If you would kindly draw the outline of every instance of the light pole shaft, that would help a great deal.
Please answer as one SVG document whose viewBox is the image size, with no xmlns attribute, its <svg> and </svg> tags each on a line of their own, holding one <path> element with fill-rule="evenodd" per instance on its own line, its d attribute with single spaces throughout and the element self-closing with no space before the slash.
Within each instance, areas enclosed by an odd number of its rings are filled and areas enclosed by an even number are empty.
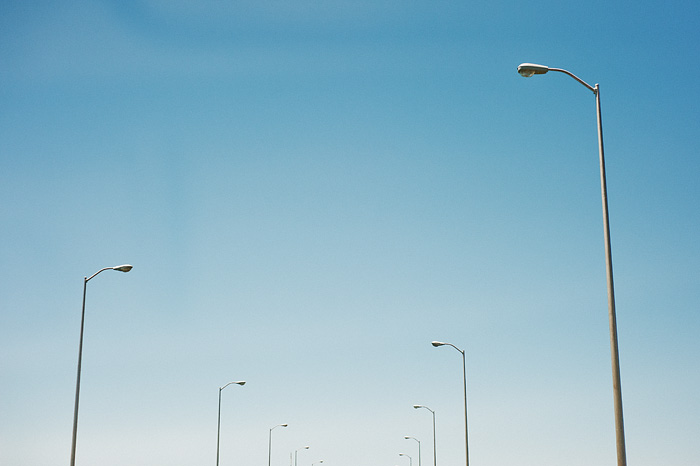
<svg viewBox="0 0 700 466">
<path fill-rule="evenodd" d="M 468 435 L 467 412 L 467 391 L 466 368 L 466 359 L 464 351 L 460 350 L 462 354 L 463 364 L 463 377 L 464 399 L 465 421 L 465 448 L 466 466 L 469 466 L 469 458 Z"/>
<path fill-rule="evenodd" d="M 287 424 L 281 424 L 273 427 L 269 429 L 269 433 L 268 452 L 268 466 L 271 466 L 271 441 L 272 431 L 277 427 L 287 427 Z M 290 454 L 290 464 L 291 462 L 291 452 Z"/>
<path fill-rule="evenodd" d="M 453 347 L 456 350 L 461 353 L 462 358 L 463 362 L 463 381 L 464 403 L 464 413 L 465 447 L 465 456 L 466 466 L 469 466 L 469 455 L 468 438 L 467 405 L 467 387 L 466 364 L 466 359 L 465 350 L 463 350 L 451 343 L 433 342 L 433 346 L 440 346 L 445 345 Z"/>
<path fill-rule="evenodd" d="M 433 423 L 433 441 L 434 447 L 433 446 L 434 465 L 432 466 L 436 466 L 436 438 L 435 419 L 435 412 L 431 410 Z"/>
<path fill-rule="evenodd" d="M 597 116 L 601 187 L 601 191 L 603 214 L 608 299 L 611 355 L 613 386 L 617 459 L 618 466 L 626 466 L 626 454 L 624 428 L 620 371 L 614 289 L 608 206 L 602 126 L 602 120 L 599 85 L 595 84 Z"/>
<path fill-rule="evenodd" d="M 534 73 L 541 74 L 551 71 L 561 72 L 570 76 L 593 92 L 596 98 L 597 123 L 600 169 L 602 206 L 603 214 L 607 286 L 610 341 L 613 385 L 617 461 L 617 466 L 627 466 L 626 457 L 622 398 L 617 329 L 613 274 L 608 205 L 606 174 L 604 152 L 601 109 L 599 84 L 592 86 L 565 69 L 543 67 L 538 65 Z M 532 74 L 522 74 L 526 77 Z M 539 71 L 542 67 L 545 71 Z"/>
<path fill-rule="evenodd" d="M 566 70 L 555 68 L 549 68 L 550 71 L 562 72 L 572 77 L 594 93 L 596 98 L 597 123 L 600 169 L 602 206 L 603 214 L 606 269 L 610 339 L 614 405 L 617 462 L 617 466 L 627 466 L 626 455 L 624 428 L 618 342 L 614 288 L 612 258 L 610 232 L 605 164 L 602 125 L 602 119 L 599 84 L 592 86 Z"/>
<path fill-rule="evenodd" d="M 418 451 L 419 455 L 418 456 L 418 461 L 419 459 L 418 465 L 421 466 L 421 442 L 417 438 L 409 436 L 406 436 L 403 438 L 407 439 L 411 439 L 415 440 L 418 444 Z"/>
<path fill-rule="evenodd" d="M 268 466 L 271 466 L 271 434 L 274 427 L 269 430 L 268 455 Z"/>
<path fill-rule="evenodd" d="M 219 456 L 220 434 L 220 429 L 221 407 L 221 396 L 222 388 L 219 388 L 218 405 L 218 413 L 217 434 L 217 443 L 216 464 L 218 466 L 219 464 Z"/>
<path fill-rule="evenodd" d="M 128 272 L 132 269 L 131 265 L 125 264 L 120 266 L 102 268 L 89 277 L 84 277 L 83 295 L 81 317 L 79 348 L 76 382 L 76 390 L 74 408 L 73 428 L 72 432 L 71 455 L 70 465 L 74 466 L 75 464 L 77 437 L 77 429 L 79 405 L 79 399 L 81 376 L 82 355 L 86 300 L 86 296 L 87 282 L 105 270 L 117 270 L 123 272 Z"/>
<path fill-rule="evenodd" d="M 88 277 L 84 277 L 84 285 L 82 305 L 80 335 L 79 350 L 77 370 L 76 387 L 72 436 L 71 457 L 70 466 L 75 466 L 75 460 L 77 437 L 77 427 L 78 417 L 79 399 L 81 375 L 82 350 L 83 346 L 84 321 L 85 315 L 85 307 L 87 283 L 89 279 Z M 98 274 L 98 272 L 89 278 L 91 278 Z"/>
</svg>

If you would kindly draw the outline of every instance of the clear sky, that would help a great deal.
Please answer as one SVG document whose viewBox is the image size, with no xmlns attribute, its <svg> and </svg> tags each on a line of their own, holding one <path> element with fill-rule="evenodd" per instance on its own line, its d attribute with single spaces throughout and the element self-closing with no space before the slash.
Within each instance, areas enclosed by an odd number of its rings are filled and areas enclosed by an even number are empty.
<svg viewBox="0 0 700 466">
<path fill-rule="evenodd" d="M 232 1 L 136 0 L 50 2 L 4 0 L 0 5 L 0 459 L 2 466 L 49 466 L 69 463 L 83 280 L 103 267 L 133 263 L 131 273 L 104 272 L 88 282 L 77 465 L 215 465 L 218 387 L 236 379 L 248 382 L 222 391 L 220 466 L 266 466 L 270 427 L 290 423 L 272 431 L 272 466 L 286 466 L 298 448 L 299 466 L 411 466 L 418 465 L 418 445 L 404 435 L 420 439 L 423 466 L 433 465 L 431 414 L 412 405 L 423 404 L 436 411 L 438 466 L 465 464 L 461 355 L 450 347 L 432 348 L 431 340 L 445 340 L 467 351 L 470 463 L 480 466 L 614 465 L 616 456 L 594 94 L 558 72 L 523 80 L 515 70 L 522 61 L 564 68 L 601 87 L 628 462 L 631 466 L 700 465 L 700 312 L 700 155 L 700 4 L 696 1 L 424 1 L 352 0 Z"/>
</svg>

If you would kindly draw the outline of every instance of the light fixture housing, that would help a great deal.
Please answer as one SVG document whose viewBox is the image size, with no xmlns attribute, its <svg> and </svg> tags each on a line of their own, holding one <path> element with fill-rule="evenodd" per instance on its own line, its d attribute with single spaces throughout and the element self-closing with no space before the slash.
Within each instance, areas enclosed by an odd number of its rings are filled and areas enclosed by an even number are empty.
<svg viewBox="0 0 700 466">
<path fill-rule="evenodd" d="M 549 71 L 549 67 L 543 65 L 528 63 L 523 63 L 518 66 L 518 72 L 521 76 L 526 77 L 530 77 L 536 74 L 544 74 Z"/>
<path fill-rule="evenodd" d="M 113 270 L 124 272 L 130 272 L 128 271 L 132 270 L 133 266 L 128 264 L 125 264 L 123 265 L 112 267 Z"/>
</svg>

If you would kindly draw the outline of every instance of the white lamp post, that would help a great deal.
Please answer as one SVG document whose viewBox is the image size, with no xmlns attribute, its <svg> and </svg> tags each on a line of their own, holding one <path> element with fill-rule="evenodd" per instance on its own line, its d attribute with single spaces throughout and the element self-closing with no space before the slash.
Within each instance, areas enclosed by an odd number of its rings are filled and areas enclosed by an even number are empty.
<svg viewBox="0 0 700 466">
<path fill-rule="evenodd" d="M 236 384 L 241 386 L 245 385 L 246 381 L 240 381 L 236 382 L 230 382 L 219 388 L 218 407 L 218 413 L 217 436 L 217 444 L 216 465 L 219 466 L 219 452 L 220 430 L 221 408 L 221 393 L 223 389 L 232 384 Z"/>
<path fill-rule="evenodd" d="M 307 450 L 311 447 L 307 446 L 305 446 L 299 449 L 295 450 L 294 455 L 294 466 L 296 466 L 298 465 L 297 458 L 298 451 L 301 449 L 307 449 Z"/>
<path fill-rule="evenodd" d="M 418 444 L 418 448 L 419 456 L 418 455 L 419 461 L 419 466 L 421 466 L 421 443 L 417 438 L 409 436 L 405 436 L 404 439 L 411 439 L 415 440 Z"/>
<path fill-rule="evenodd" d="M 413 405 L 414 409 L 424 408 L 431 412 L 432 416 L 433 428 L 433 450 L 434 462 L 433 466 L 436 466 L 436 440 L 435 419 L 435 413 L 433 410 L 426 406 L 422 405 Z"/>
<path fill-rule="evenodd" d="M 269 434 L 268 455 L 268 466 L 271 466 L 271 440 L 272 430 L 273 430 L 277 427 L 283 427 L 285 428 L 289 426 L 286 423 L 284 424 L 277 425 L 269 429 Z"/>
<path fill-rule="evenodd" d="M 617 460 L 618 466 L 626 466 L 626 458 L 624 428 L 619 357 L 615 303 L 612 261 L 607 192 L 607 188 L 602 129 L 602 122 L 599 85 L 591 86 L 567 70 L 529 63 L 524 63 L 518 66 L 518 73 L 525 77 L 529 77 L 538 74 L 545 74 L 549 71 L 560 72 L 570 76 L 594 93 L 596 99 L 598 138 L 602 203 L 603 215 L 606 267 L 610 337 L 614 402 Z"/>
<path fill-rule="evenodd" d="M 100 273 L 106 270 L 114 270 L 127 273 L 134 267 L 130 265 L 126 264 L 121 266 L 107 267 L 103 268 L 89 277 L 84 277 L 84 286 L 82 306 L 79 351 L 77 370 L 76 389 L 74 408 L 74 413 L 72 437 L 71 456 L 70 466 L 74 466 L 75 462 L 77 435 L 77 429 L 81 373 L 84 324 L 85 312 L 86 290 L 88 281 L 95 277 Z"/>
<path fill-rule="evenodd" d="M 467 389 L 466 372 L 465 351 L 461 349 L 450 343 L 446 343 L 437 341 L 433 341 L 431 344 L 435 347 L 444 346 L 450 346 L 452 347 L 461 353 L 463 361 L 463 382 L 464 402 L 464 406 L 465 442 L 465 448 L 466 466 L 469 466 L 469 455 L 468 438 L 467 415 Z"/>
</svg>

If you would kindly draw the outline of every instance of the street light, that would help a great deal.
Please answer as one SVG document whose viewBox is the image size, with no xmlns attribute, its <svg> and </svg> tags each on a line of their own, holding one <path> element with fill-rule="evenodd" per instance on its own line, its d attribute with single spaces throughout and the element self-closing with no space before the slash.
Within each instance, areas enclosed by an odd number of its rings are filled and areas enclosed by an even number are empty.
<svg viewBox="0 0 700 466">
<path fill-rule="evenodd" d="M 297 461 L 297 453 L 299 450 L 298 448 L 294 453 L 294 466 L 297 466 L 298 462 Z M 307 446 L 305 446 L 301 448 L 299 449 L 308 449 L 311 447 Z"/>
<path fill-rule="evenodd" d="M 422 405 L 414 405 L 413 408 L 415 409 L 424 408 L 431 412 L 432 413 L 433 429 L 433 451 L 434 461 L 433 466 L 436 466 L 436 440 L 435 419 L 435 413 L 433 410 L 426 406 Z"/>
<path fill-rule="evenodd" d="M 466 372 L 465 351 L 450 343 L 441 342 L 437 341 L 433 341 L 431 344 L 435 347 L 444 346 L 450 346 L 452 347 L 461 353 L 463 361 L 463 377 L 464 399 L 464 409 L 465 417 L 464 415 L 465 431 L 465 448 L 466 466 L 469 466 L 469 457 L 468 438 L 467 415 L 467 387 Z"/>
<path fill-rule="evenodd" d="M 241 386 L 245 385 L 246 381 L 239 381 L 235 382 L 230 382 L 219 388 L 218 407 L 218 414 L 217 437 L 217 444 L 216 465 L 219 466 L 219 451 L 220 429 L 221 407 L 221 393 L 223 389 L 232 384 L 236 384 Z"/>
<path fill-rule="evenodd" d="M 273 427 L 269 429 L 269 434 L 268 455 L 268 466 L 272 465 L 271 464 L 271 438 L 272 430 L 273 430 L 277 427 L 284 427 L 284 428 L 288 427 L 288 424 L 284 423 L 286 424 L 280 424 Z"/>
<path fill-rule="evenodd" d="M 84 322 L 85 312 L 86 290 L 88 281 L 89 281 L 100 273 L 106 270 L 114 270 L 122 272 L 129 272 L 133 267 L 133 266 L 126 264 L 118 266 L 106 267 L 101 269 L 89 277 L 84 277 L 84 285 L 82 307 L 80 333 L 79 352 L 77 369 L 76 390 L 74 409 L 73 429 L 72 434 L 71 459 L 70 465 L 75 466 L 75 460 L 77 436 L 77 430 L 79 399 L 81 375 L 81 367 L 83 342 Z"/>
<path fill-rule="evenodd" d="M 409 458 L 409 466 L 412 466 L 412 457 L 403 453 L 400 453 L 399 456 L 404 456 Z"/>
<path fill-rule="evenodd" d="M 421 443 L 417 438 L 409 436 L 405 436 L 404 439 L 411 439 L 415 440 L 418 444 L 419 456 L 418 455 L 419 461 L 419 466 L 421 466 Z"/>
<path fill-rule="evenodd" d="M 550 71 L 560 72 L 570 76 L 594 93 L 596 100 L 598 139 L 600 170 L 602 205 L 603 215 L 607 286 L 612 370 L 614 401 L 617 459 L 618 466 L 626 466 L 626 457 L 620 371 L 614 289 L 612 259 L 608 208 L 606 175 L 602 129 L 602 122 L 599 84 L 590 85 L 567 70 L 528 63 L 524 63 L 518 66 L 518 73 L 525 77 L 529 77 L 535 74 L 544 74 Z"/>
</svg>

